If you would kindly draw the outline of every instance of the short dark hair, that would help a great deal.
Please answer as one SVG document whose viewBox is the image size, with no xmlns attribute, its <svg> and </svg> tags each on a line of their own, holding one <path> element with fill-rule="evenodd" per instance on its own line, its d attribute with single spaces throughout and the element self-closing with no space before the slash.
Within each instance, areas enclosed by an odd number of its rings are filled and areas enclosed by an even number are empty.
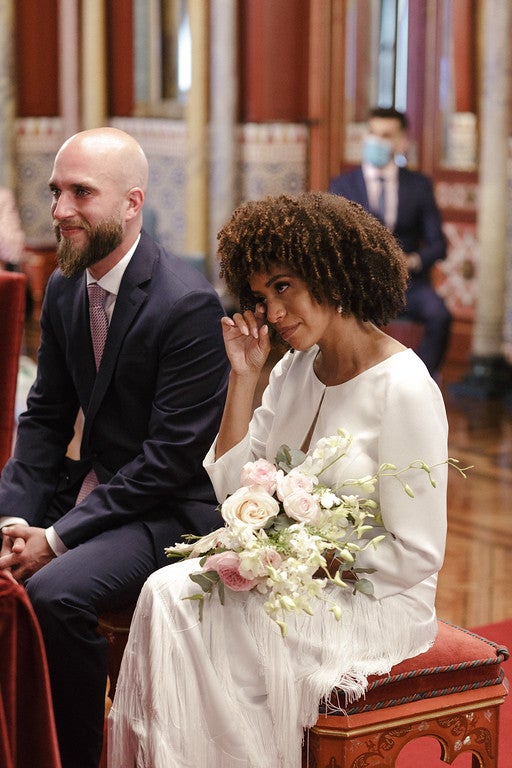
<svg viewBox="0 0 512 768">
<path fill-rule="evenodd" d="M 409 123 L 406 114 L 397 110 L 393 107 L 375 107 L 370 110 L 368 117 L 368 120 L 374 117 L 395 119 L 399 120 L 401 126 L 404 131 L 407 131 Z"/>
<path fill-rule="evenodd" d="M 279 195 L 245 203 L 237 208 L 218 234 L 219 247 L 220 275 L 225 281 L 228 289 L 238 300 L 241 309 L 254 309 L 257 301 L 250 288 L 249 282 L 252 274 L 267 273 L 277 264 L 285 265 L 306 283 L 313 298 L 318 302 L 342 307 L 342 311 L 380 326 L 399 314 L 404 306 L 408 274 L 405 256 L 392 233 L 361 206 L 338 195 L 322 192 L 308 192 L 297 196 Z"/>
</svg>

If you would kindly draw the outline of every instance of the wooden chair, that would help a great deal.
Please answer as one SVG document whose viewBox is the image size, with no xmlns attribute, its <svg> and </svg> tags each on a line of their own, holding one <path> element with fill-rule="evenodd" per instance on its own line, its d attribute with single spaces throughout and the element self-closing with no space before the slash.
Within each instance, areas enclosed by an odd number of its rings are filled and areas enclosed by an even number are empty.
<svg viewBox="0 0 512 768">
<path fill-rule="evenodd" d="M 0 472 L 12 453 L 12 445 L 13 439 L 17 380 L 24 322 L 26 295 L 26 278 L 24 274 L 0 270 L 0 383 Z"/>
<path fill-rule="evenodd" d="M 131 620 L 136 605 L 132 605 L 125 608 L 102 613 L 99 617 L 98 631 L 109 641 L 109 655 L 108 676 L 105 701 L 105 726 L 103 748 L 99 768 L 107 768 L 107 720 L 114 696 L 122 658 L 127 643 Z"/>
<path fill-rule="evenodd" d="M 388 675 L 371 677 L 365 697 L 346 706 L 341 692 L 335 690 L 319 715 L 317 723 L 307 732 L 303 753 L 303 768 L 361 768 L 366 767 L 393 768 L 400 752 L 407 743 L 420 737 L 431 736 L 439 742 L 441 759 L 451 764 L 456 757 L 465 752 L 472 753 L 472 768 L 498 768 L 498 740 L 500 707 L 508 692 L 508 685 L 501 663 L 508 658 L 508 650 L 459 627 L 440 621 L 438 636 L 430 651 L 396 665 Z"/>
<path fill-rule="evenodd" d="M 135 605 L 130 605 L 125 608 L 102 613 L 99 617 L 99 632 L 106 637 L 109 643 L 109 665 L 108 669 L 109 681 L 109 696 L 111 700 L 114 695 L 123 654 L 127 643 L 131 620 L 135 609 Z"/>
</svg>

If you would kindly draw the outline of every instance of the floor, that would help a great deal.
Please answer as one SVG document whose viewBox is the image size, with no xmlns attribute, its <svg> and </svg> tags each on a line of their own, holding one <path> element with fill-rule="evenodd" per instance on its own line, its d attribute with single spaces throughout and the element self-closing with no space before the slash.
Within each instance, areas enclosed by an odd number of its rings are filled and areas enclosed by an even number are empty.
<svg viewBox="0 0 512 768">
<path fill-rule="evenodd" d="M 462 464 L 475 466 L 464 480 L 455 470 L 450 473 L 448 497 L 449 523 L 445 563 L 440 575 L 437 604 L 439 617 L 468 628 L 512 618 L 512 406 L 500 400 L 455 399 L 450 393 L 450 383 L 460 379 L 463 370 L 444 366 L 442 389 L 446 404 L 450 429 L 449 445 L 450 455 L 460 460 Z M 34 359 L 38 342 L 38 326 L 34 321 L 27 325 L 23 352 Z M 259 389 L 257 399 L 262 395 Z"/>
<path fill-rule="evenodd" d="M 440 575 L 437 604 L 439 617 L 467 627 L 472 627 L 512 618 L 512 507 L 508 507 L 512 500 L 512 408 L 500 401 L 456 400 L 444 391 L 450 428 L 449 445 L 451 454 L 465 464 L 474 466 L 465 480 L 455 472 L 451 472 L 448 495 L 448 534 L 445 564 Z"/>
</svg>

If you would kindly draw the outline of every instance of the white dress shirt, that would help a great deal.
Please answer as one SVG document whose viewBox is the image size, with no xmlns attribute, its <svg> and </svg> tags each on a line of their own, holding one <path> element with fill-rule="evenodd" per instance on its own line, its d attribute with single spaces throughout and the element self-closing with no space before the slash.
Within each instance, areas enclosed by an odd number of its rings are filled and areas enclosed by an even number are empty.
<svg viewBox="0 0 512 768">
<path fill-rule="evenodd" d="M 378 205 L 380 190 L 380 179 L 384 179 L 385 189 L 385 211 L 384 222 L 389 229 L 393 230 L 397 220 L 398 200 L 398 168 L 394 162 L 387 164 L 384 168 L 379 168 L 367 163 L 363 163 L 362 168 L 363 175 L 368 193 L 369 205 L 372 211 L 378 210 Z"/>
</svg>

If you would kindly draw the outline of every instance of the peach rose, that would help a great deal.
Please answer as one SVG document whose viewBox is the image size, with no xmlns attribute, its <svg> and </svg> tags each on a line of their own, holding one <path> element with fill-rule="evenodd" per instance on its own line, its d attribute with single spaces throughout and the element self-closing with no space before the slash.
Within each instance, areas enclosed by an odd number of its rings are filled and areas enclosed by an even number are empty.
<svg viewBox="0 0 512 768">
<path fill-rule="evenodd" d="M 270 495 L 264 491 L 256 488 L 251 488 L 244 486 L 236 491 L 223 502 L 221 509 L 221 513 L 223 518 L 228 525 L 236 521 L 239 521 L 255 529 L 263 527 L 269 519 L 276 516 L 279 512 L 279 503 Z"/>
</svg>

